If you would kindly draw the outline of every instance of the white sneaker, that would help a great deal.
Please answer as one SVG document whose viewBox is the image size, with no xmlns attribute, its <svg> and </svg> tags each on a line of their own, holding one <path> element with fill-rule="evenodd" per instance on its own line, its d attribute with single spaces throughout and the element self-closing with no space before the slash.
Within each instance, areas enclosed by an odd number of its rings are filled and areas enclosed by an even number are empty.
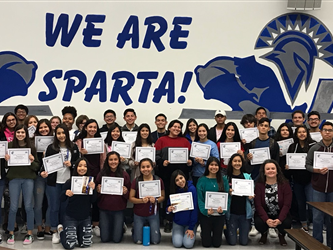
<svg viewBox="0 0 333 250">
<path fill-rule="evenodd" d="M 274 228 L 269 228 L 269 236 L 273 238 L 277 238 L 278 236 L 277 232 L 276 234 L 276 229 Z"/>
<path fill-rule="evenodd" d="M 27 226 L 25 223 L 20 230 L 20 233 L 23 234 L 27 234 Z"/>
<path fill-rule="evenodd" d="M 94 226 L 93 229 L 94 234 L 98 237 L 100 237 L 100 230 L 99 226 Z"/>
<path fill-rule="evenodd" d="M 56 233 L 53 233 L 52 238 L 52 243 L 55 244 L 59 244 L 60 242 L 60 238 L 58 232 L 54 232 Z"/>
<path fill-rule="evenodd" d="M 308 228 L 310 229 L 308 230 L 313 230 L 313 223 L 309 223 Z"/>
<path fill-rule="evenodd" d="M 197 227 L 197 232 L 200 233 L 201 231 L 201 226 L 199 224 Z"/>
<path fill-rule="evenodd" d="M 255 226 L 252 226 L 252 227 L 249 233 L 250 236 L 254 236 L 258 235 L 259 232 L 256 230 Z"/>
</svg>

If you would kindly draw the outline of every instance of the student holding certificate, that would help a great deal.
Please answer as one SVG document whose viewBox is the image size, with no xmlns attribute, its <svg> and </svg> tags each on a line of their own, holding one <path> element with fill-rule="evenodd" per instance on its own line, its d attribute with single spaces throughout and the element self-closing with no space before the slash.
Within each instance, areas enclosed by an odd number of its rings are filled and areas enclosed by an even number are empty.
<svg viewBox="0 0 333 250">
<path fill-rule="evenodd" d="M 227 234 L 227 240 L 230 245 L 236 245 L 237 239 L 237 229 L 239 229 L 239 244 L 244 246 L 248 244 L 248 238 L 250 226 L 253 215 L 251 200 L 253 200 L 253 196 L 245 196 L 231 195 L 231 201 L 230 208 L 226 214 Z M 230 158 L 227 169 L 227 177 L 230 185 L 233 179 L 252 180 L 250 174 L 245 173 L 245 164 L 246 164 L 242 155 L 236 153 Z M 231 192 L 238 187 L 232 186 Z M 252 192 L 254 191 L 254 187 L 252 184 Z"/>
<path fill-rule="evenodd" d="M 196 120 L 192 118 L 191 118 L 187 121 L 185 130 L 184 135 L 184 137 L 191 143 L 198 140 L 197 135 L 198 124 Z"/>
<path fill-rule="evenodd" d="M 22 149 L 23 154 L 19 154 L 17 150 L 17 157 L 15 152 L 11 150 L 10 155 L 6 153 L 5 159 L 8 163 L 10 162 L 16 166 L 8 166 L 7 178 L 9 181 L 10 207 L 8 225 L 9 236 L 7 240 L 7 244 L 15 244 L 14 234 L 14 230 L 16 218 L 16 215 L 19 203 L 19 199 L 21 191 L 23 195 L 25 209 L 27 214 L 27 233 L 22 244 L 31 244 L 33 241 L 33 236 L 32 231 L 34 227 L 33 195 L 34 183 L 34 179 L 36 179 L 36 172 L 39 168 L 39 164 L 35 148 L 29 139 L 27 127 L 21 124 L 15 128 L 13 141 L 8 144 L 8 149 Z M 25 163 L 21 165 L 19 164 L 24 160 L 26 154 L 28 164 Z M 31 151 L 30 155 L 23 151 L 27 150 Z"/>
<path fill-rule="evenodd" d="M 131 157 L 129 160 L 129 165 L 132 169 L 131 174 L 131 180 L 135 179 L 136 178 L 140 175 L 139 165 L 139 161 L 136 160 L 136 148 L 139 147 L 150 147 L 150 148 L 154 147 L 154 143 L 152 141 L 151 130 L 149 125 L 145 123 L 143 123 L 138 128 L 136 140 L 132 143 L 131 152 Z"/>
<path fill-rule="evenodd" d="M 291 226 L 292 219 L 289 211 L 291 206 L 292 196 L 292 192 L 288 181 L 284 176 L 278 164 L 275 160 L 266 160 L 260 168 L 258 179 L 255 186 L 255 210 L 256 208 L 255 217 L 255 228 L 261 233 L 261 237 L 259 241 L 260 245 L 266 244 L 267 240 L 268 229 L 271 228 L 278 231 L 279 242 L 281 246 L 286 246 L 285 233 L 284 229 L 289 229 Z"/>
<path fill-rule="evenodd" d="M 55 172 L 49 174 L 47 171 L 48 167 L 44 165 L 42 169 L 41 175 L 43 178 L 47 178 L 46 194 L 48 201 L 48 207 L 50 215 L 51 230 L 55 233 L 52 234 L 52 243 L 57 244 L 60 242 L 60 238 L 57 229 L 58 224 L 62 224 L 65 211 L 65 204 L 61 203 L 59 199 L 62 191 L 62 188 L 65 183 L 70 177 L 71 171 L 74 166 L 74 164 L 79 157 L 79 152 L 78 148 L 75 144 L 71 142 L 68 127 L 62 123 L 57 126 L 55 130 L 54 140 L 53 143 L 48 146 L 45 153 L 45 157 L 61 154 L 63 162 L 63 167 L 59 169 Z"/>
<path fill-rule="evenodd" d="M 207 191 L 214 192 L 220 192 L 229 193 L 229 184 L 227 179 L 224 175 L 222 178 L 220 163 L 218 159 L 214 157 L 210 157 L 207 162 L 204 174 L 199 180 L 197 184 L 198 205 L 200 212 L 199 217 L 201 228 L 202 247 L 220 247 L 222 240 L 222 233 L 224 225 L 225 219 L 225 214 L 228 210 L 223 210 L 220 206 L 215 212 L 212 208 L 208 209 L 205 208 L 205 202 L 207 202 L 205 199 Z"/>
<path fill-rule="evenodd" d="M 100 194 L 98 204 L 99 209 L 100 213 L 100 234 L 102 242 L 111 242 L 119 243 L 122 239 L 123 235 L 124 215 L 124 211 L 126 207 L 129 196 L 130 184 L 130 178 L 126 171 L 121 167 L 121 161 L 120 156 L 116 151 L 112 151 L 107 154 L 103 167 L 101 171 L 98 175 L 96 181 L 97 188 L 97 192 L 100 193 L 103 188 L 101 185 L 103 185 L 102 180 L 103 176 L 106 177 L 112 177 L 123 178 L 123 186 L 121 187 L 122 195 L 108 194 Z"/>
<path fill-rule="evenodd" d="M 14 138 L 14 130 L 18 123 L 18 120 L 15 114 L 11 112 L 9 112 L 5 114 L 2 119 L 2 124 L 1 133 L 3 133 L 3 136 L 1 137 L 5 137 L 8 142 L 11 142 Z"/>
<path fill-rule="evenodd" d="M 65 249 L 73 249 L 77 241 L 79 247 L 89 247 L 92 243 L 92 233 L 90 213 L 90 209 L 93 202 L 97 200 L 97 194 L 95 188 L 95 183 L 91 180 L 85 188 L 88 193 L 91 188 L 93 191 L 92 195 L 82 195 L 74 194 L 72 190 L 71 192 L 72 180 L 70 179 L 64 184 L 60 198 L 61 202 L 66 202 L 67 206 L 66 207 L 63 225 L 59 224 L 58 227 L 58 231 L 60 235 L 61 243 Z M 73 171 L 72 176 L 90 176 L 89 171 L 88 165 L 88 161 L 84 158 L 79 158 L 75 163 Z"/>
<path fill-rule="evenodd" d="M 190 192 L 192 195 L 193 208 L 192 206 L 189 210 L 180 211 L 173 214 L 173 221 L 172 240 L 174 247 L 179 248 L 183 246 L 188 249 L 192 248 L 195 242 L 196 230 L 198 218 L 197 191 L 195 187 L 192 183 L 192 181 L 186 181 L 186 178 L 184 174 L 181 170 L 176 170 L 172 173 L 171 178 L 170 195 L 178 193 L 186 193 Z M 177 207 L 173 205 L 169 198 L 167 205 L 167 212 L 171 213 L 177 210 Z"/>
<path fill-rule="evenodd" d="M 203 123 L 198 126 L 197 132 L 197 136 L 199 140 L 195 142 L 200 143 L 201 143 L 205 145 L 210 146 L 209 154 L 207 158 L 206 159 L 211 156 L 218 158 L 219 158 L 219 154 L 217 146 L 214 142 L 208 139 L 208 132 L 209 130 L 207 125 Z M 204 173 L 207 160 L 206 160 L 201 157 L 194 157 L 192 172 L 192 176 L 194 187 L 197 184 L 198 180 Z"/>
<path fill-rule="evenodd" d="M 134 213 L 134 220 L 132 236 L 134 243 L 138 244 L 142 244 L 143 234 L 143 227 L 148 221 L 150 228 L 150 242 L 155 245 L 160 243 L 161 235 L 160 231 L 159 208 L 159 203 L 163 202 L 165 198 L 164 187 L 163 181 L 159 177 L 152 174 L 153 168 L 153 163 L 150 159 L 146 158 L 141 160 L 139 165 L 140 169 L 141 175 L 132 181 L 129 199 L 134 205 L 133 211 Z M 145 183 L 149 183 L 147 182 L 155 184 L 152 186 L 148 184 L 148 188 L 145 188 Z M 151 192 L 156 193 L 154 196 L 150 195 Z"/>
</svg>

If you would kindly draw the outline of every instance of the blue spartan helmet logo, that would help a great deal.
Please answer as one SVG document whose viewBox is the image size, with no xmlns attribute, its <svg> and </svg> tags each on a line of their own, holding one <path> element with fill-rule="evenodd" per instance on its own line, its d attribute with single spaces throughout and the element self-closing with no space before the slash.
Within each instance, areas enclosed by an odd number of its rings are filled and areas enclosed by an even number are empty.
<svg viewBox="0 0 333 250">
<path fill-rule="evenodd" d="M 26 96 L 29 88 L 33 82 L 35 78 L 35 74 L 38 67 L 36 63 L 32 61 L 28 61 L 18 53 L 10 51 L 0 52 L 0 86 L 1 90 L 0 95 L 0 103 L 14 96 Z"/>
</svg>

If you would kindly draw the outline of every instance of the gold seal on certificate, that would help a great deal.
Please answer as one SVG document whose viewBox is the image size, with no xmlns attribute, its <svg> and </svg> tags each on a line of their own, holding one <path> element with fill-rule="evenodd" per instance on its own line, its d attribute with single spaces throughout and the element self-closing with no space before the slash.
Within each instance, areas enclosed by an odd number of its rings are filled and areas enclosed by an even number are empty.
<svg viewBox="0 0 333 250">
<path fill-rule="evenodd" d="M 102 176 L 101 183 L 101 194 L 118 195 L 122 195 L 123 193 L 123 188 L 124 178 L 116 177 L 112 177 Z"/>
<path fill-rule="evenodd" d="M 8 142 L 6 141 L 0 141 L 0 158 L 5 158 L 5 156 L 8 150 Z"/>
<path fill-rule="evenodd" d="M 187 163 L 188 159 L 188 148 L 168 148 L 168 161 L 172 164 L 177 164 Z"/>
<path fill-rule="evenodd" d="M 146 158 L 151 159 L 154 163 L 155 161 L 156 151 L 155 147 L 136 147 L 135 150 L 135 161 L 139 162 L 143 159 Z"/>
<path fill-rule="evenodd" d="M 130 158 L 131 148 L 131 143 L 121 142 L 116 141 L 112 141 L 112 151 L 114 151 L 118 152 L 120 156 L 126 158 Z"/>
<path fill-rule="evenodd" d="M 270 159 L 270 152 L 269 147 L 265 147 L 261 148 L 249 149 L 249 154 L 250 152 L 253 156 L 252 161 L 251 159 L 251 164 L 254 165 L 258 164 L 262 164 L 265 160 Z"/>
<path fill-rule="evenodd" d="M 187 192 L 183 193 L 173 194 L 169 196 L 171 205 L 172 206 L 174 207 L 173 213 L 174 213 L 187 210 L 192 210 L 194 209 L 192 193 L 190 192 Z"/>
<path fill-rule="evenodd" d="M 205 160 L 207 160 L 209 158 L 211 149 L 211 146 L 207 144 L 200 143 L 194 142 L 192 142 L 190 153 L 190 157 L 196 158 L 197 157 L 201 158 Z"/>
<path fill-rule="evenodd" d="M 54 136 L 35 136 L 35 144 L 37 152 L 42 152 L 46 151 L 48 145 L 52 144 L 54 140 Z"/>
<path fill-rule="evenodd" d="M 205 201 L 205 209 L 217 209 L 221 206 L 222 210 L 227 210 L 228 194 L 229 193 L 219 192 L 206 192 Z"/>
<path fill-rule="evenodd" d="M 104 153 L 104 142 L 102 137 L 99 137 L 95 138 L 84 138 L 83 141 L 83 148 L 85 148 L 86 149 L 88 153 L 86 154 L 95 154 Z"/>
<path fill-rule="evenodd" d="M 43 164 L 46 172 L 48 172 L 48 174 L 56 172 L 64 168 L 64 161 L 63 156 L 61 153 L 57 153 L 59 154 L 56 154 L 46 157 L 43 158 Z"/>
<path fill-rule="evenodd" d="M 91 176 L 72 176 L 71 183 L 71 191 L 76 195 L 92 195 L 93 193 L 93 192 L 92 188 L 89 187 L 89 183 L 95 179 Z"/>
<path fill-rule="evenodd" d="M 161 195 L 161 189 L 160 180 L 156 180 L 152 181 L 140 181 L 138 182 L 139 192 L 139 198 L 150 197 L 160 197 Z"/>
<path fill-rule="evenodd" d="M 9 165 L 7 166 L 30 166 L 31 164 L 31 160 L 30 162 L 29 156 L 31 153 L 31 149 L 29 148 L 11 148 L 9 149 L 8 150 L 8 154 L 10 157 L 7 164 Z"/>
</svg>

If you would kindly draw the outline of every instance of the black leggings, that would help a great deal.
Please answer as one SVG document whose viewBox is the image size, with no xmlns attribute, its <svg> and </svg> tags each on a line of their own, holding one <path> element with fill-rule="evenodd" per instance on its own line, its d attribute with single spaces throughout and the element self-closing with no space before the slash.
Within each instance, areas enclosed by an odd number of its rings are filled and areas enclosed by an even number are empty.
<svg viewBox="0 0 333 250">
<path fill-rule="evenodd" d="M 222 242 L 222 234 L 224 226 L 225 221 L 225 217 L 224 215 L 218 216 L 210 216 L 208 217 L 199 212 L 200 226 L 201 224 L 201 230 L 202 246 L 205 247 L 212 247 L 210 246 L 216 247 L 220 247 L 220 246 Z"/>
<path fill-rule="evenodd" d="M 263 221 L 260 217 L 256 215 L 254 219 L 255 224 L 255 228 L 262 234 L 268 231 L 269 228 L 266 222 Z M 285 235 L 285 233 L 284 229 L 289 229 L 291 228 L 292 220 L 291 216 L 289 213 L 286 218 L 281 222 L 283 223 L 276 227 L 278 230 L 280 234 Z M 277 218 L 271 217 L 269 218 L 275 220 Z"/>
</svg>

